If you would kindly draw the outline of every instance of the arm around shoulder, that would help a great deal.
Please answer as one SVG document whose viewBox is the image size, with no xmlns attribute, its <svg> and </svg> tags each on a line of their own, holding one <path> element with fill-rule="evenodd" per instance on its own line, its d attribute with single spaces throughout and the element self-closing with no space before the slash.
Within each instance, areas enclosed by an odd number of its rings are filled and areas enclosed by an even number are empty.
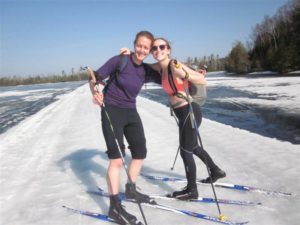
<svg viewBox="0 0 300 225">
<path fill-rule="evenodd" d="M 177 61 L 173 61 L 176 62 L 171 64 L 171 69 L 175 76 L 180 78 L 184 80 L 188 80 L 193 83 L 198 84 L 206 84 L 205 74 L 196 71 L 183 64 L 177 62 Z"/>
<path fill-rule="evenodd" d="M 198 72 L 194 70 L 183 64 L 182 65 L 182 69 L 185 73 L 184 79 L 186 79 L 193 83 L 198 84 L 206 84 L 207 82 L 205 78 L 205 73 L 204 71 Z"/>
</svg>

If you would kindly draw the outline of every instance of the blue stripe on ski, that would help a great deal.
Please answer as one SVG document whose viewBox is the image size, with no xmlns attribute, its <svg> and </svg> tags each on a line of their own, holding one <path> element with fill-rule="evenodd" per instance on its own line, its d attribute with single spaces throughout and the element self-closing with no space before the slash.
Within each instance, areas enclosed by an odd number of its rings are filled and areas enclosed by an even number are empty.
<svg viewBox="0 0 300 225">
<path fill-rule="evenodd" d="M 218 203 L 223 204 L 237 205 L 244 206 L 254 206 L 261 205 L 263 204 L 259 202 L 243 201 L 236 200 L 222 199 L 218 199 Z M 186 202 L 205 203 L 216 203 L 216 200 L 212 198 L 208 198 L 198 197 L 200 198 L 196 199 L 186 201 Z M 171 200 L 183 201 L 185 200 L 180 200 L 172 197 L 168 197 L 163 195 L 149 195 L 150 198 L 156 199 Z M 99 188 L 99 191 L 94 191 L 88 191 L 88 193 L 99 195 L 108 194 L 103 192 L 101 188 Z M 124 192 L 120 192 L 119 195 L 122 199 L 126 198 Z M 100 190 L 102 193 L 99 193 Z"/>
<path fill-rule="evenodd" d="M 198 199 L 196 199 L 188 200 L 187 202 L 205 203 L 214 203 L 219 202 L 217 203 L 224 204 L 236 205 L 245 206 L 254 206 L 261 205 L 263 204 L 259 202 L 245 201 L 236 200 L 224 199 L 217 199 L 217 202 L 216 200 L 216 199 L 204 197 L 198 197 Z M 184 201 L 173 197 L 169 197 L 158 195 L 150 195 L 151 198 L 164 199 L 169 199 L 173 200 Z"/>
<path fill-rule="evenodd" d="M 216 187 L 220 187 L 230 189 L 243 191 L 256 192 L 265 194 L 270 195 L 276 195 L 291 196 L 292 194 L 293 193 L 284 192 L 269 190 L 261 188 L 248 186 L 244 185 L 233 184 L 229 183 L 220 183 L 216 182 L 212 184 Z M 150 175 L 142 174 L 142 176 L 148 179 L 155 180 L 163 181 L 165 182 L 169 181 L 176 182 L 187 182 L 185 178 L 169 177 L 156 176 Z M 204 183 L 200 181 L 202 180 L 197 180 L 197 184 L 206 185 L 208 185 Z"/>
<path fill-rule="evenodd" d="M 143 205 L 148 206 L 154 208 L 160 209 L 172 212 L 179 214 L 185 215 L 201 219 L 209 220 L 210 221 L 219 223 L 223 224 L 232 225 L 241 225 L 249 223 L 249 221 L 241 222 L 233 222 L 229 220 L 222 220 L 217 217 L 207 215 L 194 212 L 191 211 L 178 209 L 163 205 L 159 204 L 155 204 L 141 203 Z M 105 192 L 104 191 L 104 190 L 99 187 L 98 186 L 99 191 L 99 195 L 105 197 L 109 197 L 109 193 Z M 135 202 L 134 200 L 128 199 L 124 196 L 126 195 L 120 195 L 120 198 L 125 201 L 131 202 Z"/>
<path fill-rule="evenodd" d="M 98 213 L 94 213 L 89 211 L 76 209 L 65 206 L 61 206 L 71 212 L 76 213 L 78 214 L 87 216 L 101 220 L 113 223 L 118 224 L 117 222 L 110 218 L 106 215 Z"/>
</svg>

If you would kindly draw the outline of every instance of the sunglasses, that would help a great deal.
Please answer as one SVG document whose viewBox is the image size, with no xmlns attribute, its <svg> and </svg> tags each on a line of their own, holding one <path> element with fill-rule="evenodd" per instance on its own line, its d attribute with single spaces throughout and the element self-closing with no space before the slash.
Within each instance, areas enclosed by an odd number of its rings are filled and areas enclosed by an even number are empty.
<svg viewBox="0 0 300 225">
<path fill-rule="evenodd" d="M 162 51 L 167 47 L 168 49 L 168 46 L 166 45 L 161 45 L 157 46 L 152 46 L 151 52 L 152 51 L 157 51 L 158 49 L 158 48 Z"/>
</svg>

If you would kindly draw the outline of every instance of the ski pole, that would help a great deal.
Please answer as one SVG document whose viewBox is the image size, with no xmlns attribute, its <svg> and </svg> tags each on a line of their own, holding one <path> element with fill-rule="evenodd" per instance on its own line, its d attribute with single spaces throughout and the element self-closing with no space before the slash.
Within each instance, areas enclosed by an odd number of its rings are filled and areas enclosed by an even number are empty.
<svg viewBox="0 0 300 225">
<path fill-rule="evenodd" d="M 173 165 L 171 168 L 171 170 L 174 170 L 175 164 L 177 160 L 178 155 L 180 150 L 180 145 L 177 150 L 177 152 L 174 160 Z"/>
<path fill-rule="evenodd" d="M 101 107 L 104 111 L 107 118 L 112 132 L 121 158 L 124 170 L 125 170 L 128 180 L 131 185 L 133 185 L 133 183 L 129 174 L 128 169 L 119 144 L 115 133 L 114 130 L 110 117 L 105 107 L 104 102 Z M 141 205 L 141 202 L 140 202 L 137 197 L 136 200 L 137 203 L 142 216 L 145 223 L 145 225 L 148 225 L 144 212 Z M 88 67 L 86 68 L 90 69 L 90 74 L 93 81 L 96 85 L 95 87 L 99 93 L 100 91 L 99 87 L 96 81 L 96 77 L 93 71 Z M 136 195 L 136 192 L 133 193 Z"/>
<path fill-rule="evenodd" d="M 178 155 L 180 150 L 180 146 L 179 144 L 177 151 L 173 164 L 173 167 L 172 165 L 171 170 L 173 170 L 175 166 L 175 164 L 177 160 Z M 170 105 L 171 116 L 173 116 L 176 122 L 177 126 L 179 126 L 179 123 L 177 118 L 176 117 L 175 115 L 174 117 L 174 112 L 172 106 Z M 179 141 L 180 144 L 180 139 Z M 180 138 L 180 136 L 178 137 Z"/>
<path fill-rule="evenodd" d="M 204 149 L 203 146 L 199 132 L 196 120 L 194 114 L 191 102 L 189 96 L 189 92 L 185 85 L 183 85 L 185 93 L 187 97 L 187 101 L 189 106 L 189 112 L 191 120 L 192 126 L 196 131 L 198 141 L 201 149 Z M 221 210 L 219 205 L 218 200 L 214 186 L 212 182 L 211 173 L 209 168 L 207 164 L 207 160 L 205 156 L 205 163 L 209 177 L 211 186 L 213 191 L 214 196 L 216 200 L 216 203 L 219 214 L 219 219 L 223 221 L 227 218 L 226 216 L 221 213 Z M 177 60 L 174 60 L 175 67 L 179 68 L 179 64 L 178 64 Z M 187 74 L 187 71 L 183 68 L 182 68 L 185 73 Z"/>
<path fill-rule="evenodd" d="M 179 152 L 181 147 L 180 142 L 181 144 L 181 139 L 180 139 L 182 135 L 183 131 L 182 129 L 179 135 L 179 144 L 176 155 L 174 160 L 173 165 L 171 168 L 171 170 L 173 170 L 175 166 L 175 164 L 177 160 Z M 172 112 L 171 114 L 174 118 L 176 122 L 178 127 L 179 127 L 179 122 L 177 118 L 175 118 L 177 117 L 173 115 L 174 112 L 172 108 L 171 111 L 172 109 L 171 113 Z M 185 125 L 187 119 L 187 117 L 184 122 Z"/>
</svg>

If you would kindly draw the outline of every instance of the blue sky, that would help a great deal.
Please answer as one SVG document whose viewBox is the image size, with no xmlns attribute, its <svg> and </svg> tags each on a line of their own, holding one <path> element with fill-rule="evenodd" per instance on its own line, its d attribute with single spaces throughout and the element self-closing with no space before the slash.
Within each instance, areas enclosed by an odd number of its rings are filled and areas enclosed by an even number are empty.
<svg viewBox="0 0 300 225">
<path fill-rule="evenodd" d="M 38 75 L 61 74 L 63 69 L 66 73 L 71 73 L 72 67 L 77 72 L 81 66 L 88 65 L 96 69 L 112 56 L 118 54 L 120 47 L 127 46 L 132 49 L 135 34 L 141 30 L 150 30 L 155 36 L 168 38 L 171 42 L 173 49 L 172 56 L 184 62 L 189 57 L 199 57 L 212 54 L 222 57 L 227 55 L 230 51 L 234 42 L 238 40 L 245 43 L 249 40 L 252 29 L 256 24 L 262 22 L 265 15 L 273 16 L 279 8 L 288 2 L 288 0 L 0 0 L 1 43 L 0 76 L 26 75 Z M 151 54 L 146 61 L 153 62 Z"/>
</svg>

